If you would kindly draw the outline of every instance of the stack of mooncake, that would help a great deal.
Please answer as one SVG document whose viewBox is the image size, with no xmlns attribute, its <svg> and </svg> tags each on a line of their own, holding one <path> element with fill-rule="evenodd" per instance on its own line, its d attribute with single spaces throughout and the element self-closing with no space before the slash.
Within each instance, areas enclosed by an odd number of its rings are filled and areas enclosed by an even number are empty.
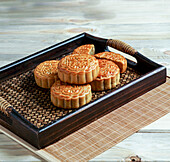
<svg viewBox="0 0 170 162">
<path fill-rule="evenodd" d="M 34 75 L 37 85 L 43 88 L 50 88 L 51 94 L 51 100 L 54 105 L 58 107 L 67 109 L 78 108 L 90 102 L 92 97 L 92 91 L 102 91 L 114 88 L 118 83 L 119 85 L 120 73 L 125 73 L 127 66 L 127 61 L 122 55 L 112 52 L 102 52 L 95 55 L 95 48 L 93 44 L 87 44 L 79 47 L 74 50 L 72 54 L 64 57 L 60 60 L 51 60 L 43 62 L 36 67 L 34 71 Z"/>
</svg>

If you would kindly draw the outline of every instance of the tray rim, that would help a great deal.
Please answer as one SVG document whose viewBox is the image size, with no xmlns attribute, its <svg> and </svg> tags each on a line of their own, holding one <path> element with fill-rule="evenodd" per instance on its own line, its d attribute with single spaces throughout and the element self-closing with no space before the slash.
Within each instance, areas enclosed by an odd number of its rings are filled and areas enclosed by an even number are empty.
<svg viewBox="0 0 170 162">
<path fill-rule="evenodd" d="M 129 89 L 137 83 L 141 82 L 150 77 L 151 77 L 160 72 L 163 73 L 162 83 L 165 82 L 166 78 L 166 68 L 163 66 L 158 64 L 147 58 L 138 52 L 137 53 L 136 57 L 138 57 L 139 56 L 148 61 L 155 66 L 155 69 L 150 71 L 147 73 L 129 83 L 119 88 L 112 92 L 110 92 L 107 94 L 96 100 L 85 105 L 76 111 L 70 114 L 69 114 L 45 127 L 40 129 L 32 126 L 34 126 L 31 122 L 28 126 L 35 131 L 38 140 L 39 142 L 39 137 L 47 130 L 49 130 L 56 125 L 68 120 L 85 111 L 99 103 L 105 101 L 105 100 L 111 98 L 109 97 L 114 97 L 114 95 L 127 89 Z M 14 62 L 4 66 L 0 68 L 0 75 L 1 73 L 1 72 L 6 71 L 10 69 L 19 64 L 23 64 L 21 63 L 26 62 L 30 59 L 35 58 L 41 56 L 45 54 L 49 51 L 57 48 L 63 45 L 67 44 L 72 41 L 77 40 L 84 37 L 91 37 L 95 38 L 93 39 L 98 38 L 86 33 L 82 33 L 78 35 L 61 42 L 49 47 L 45 49 L 30 55 L 23 58 Z M 28 120 L 24 118 L 17 112 L 13 109 L 14 115 L 15 115 L 19 116 L 21 121 L 25 119 L 25 120 L 29 122 Z M 17 75 L 24 73 L 23 71 L 22 73 L 18 73 Z M 104 43 L 106 40 L 107 39 L 103 39 Z M 13 77 L 14 76 L 10 76 L 8 79 Z M 38 148 L 41 148 L 41 146 L 38 146 Z M 27 71 L 29 70 L 28 68 Z M 1 124 L 1 119 L 0 122 Z"/>
</svg>

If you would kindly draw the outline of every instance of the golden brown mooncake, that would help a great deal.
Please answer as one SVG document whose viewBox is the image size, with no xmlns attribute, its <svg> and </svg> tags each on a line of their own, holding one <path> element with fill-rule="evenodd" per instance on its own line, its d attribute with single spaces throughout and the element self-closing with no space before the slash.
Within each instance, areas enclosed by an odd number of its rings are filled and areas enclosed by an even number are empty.
<svg viewBox="0 0 170 162">
<path fill-rule="evenodd" d="M 124 73 L 126 71 L 127 67 L 127 61 L 122 55 L 112 52 L 102 52 L 95 55 L 96 59 L 97 58 L 107 59 L 114 62 L 116 64 L 117 64 L 120 69 L 120 73 Z"/>
<path fill-rule="evenodd" d="M 73 55 L 74 53 L 81 54 L 85 54 L 94 55 L 95 53 L 95 46 L 92 44 L 86 44 L 81 46 L 80 46 L 73 51 Z"/>
<path fill-rule="evenodd" d="M 119 84 L 120 74 L 120 70 L 118 66 L 113 62 L 106 59 L 99 59 L 99 64 L 100 70 L 97 78 L 92 82 L 91 81 L 92 91 L 99 91 L 111 89 L 115 87 L 116 87 L 117 84 Z"/>
<path fill-rule="evenodd" d="M 99 70 L 99 65 L 98 61 L 94 56 L 85 54 L 71 54 L 61 59 L 58 65 L 58 75 L 60 80 L 71 84 L 84 84 L 92 82 L 98 76 Z"/>
<path fill-rule="evenodd" d="M 58 78 L 58 66 L 59 60 L 48 60 L 50 61 L 46 61 L 41 63 L 35 68 L 34 73 L 35 80 L 38 86 L 39 86 L 43 88 L 50 88 L 53 84 Z"/>
<path fill-rule="evenodd" d="M 54 105 L 61 108 L 71 109 L 74 108 L 78 108 L 86 104 L 91 101 L 92 95 L 91 88 L 90 84 L 82 85 L 70 85 L 66 83 L 62 82 L 59 80 L 58 80 L 52 85 L 51 90 L 51 100 Z"/>
</svg>

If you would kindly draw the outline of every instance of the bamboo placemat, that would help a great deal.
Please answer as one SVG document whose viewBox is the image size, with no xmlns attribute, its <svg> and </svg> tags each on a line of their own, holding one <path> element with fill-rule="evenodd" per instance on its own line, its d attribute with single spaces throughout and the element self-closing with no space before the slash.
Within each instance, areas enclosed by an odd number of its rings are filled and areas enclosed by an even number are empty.
<svg viewBox="0 0 170 162">
<path fill-rule="evenodd" d="M 97 120 L 90 124 L 59 141 L 41 150 L 38 150 L 32 147 L 21 139 L 12 134 L 8 132 L 3 130 L 6 134 L 10 136 L 19 142 L 32 151 L 33 151 L 47 160 L 58 161 L 56 160 L 65 161 L 87 161 L 93 158 L 112 147 L 126 138 L 136 132 L 143 127 L 151 123 L 165 115 L 170 112 L 170 79 L 167 77 L 167 82 L 143 95 L 132 101 L 126 104 L 114 111 Z"/>
</svg>

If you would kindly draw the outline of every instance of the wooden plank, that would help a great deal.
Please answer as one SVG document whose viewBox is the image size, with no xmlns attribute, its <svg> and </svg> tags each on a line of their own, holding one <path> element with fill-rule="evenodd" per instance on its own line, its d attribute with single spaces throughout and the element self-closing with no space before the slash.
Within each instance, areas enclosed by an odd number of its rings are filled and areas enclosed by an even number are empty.
<svg viewBox="0 0 170 162">
<path fill-rule="evenodd" d="M 123 141 L 116 145 L 110 149 L 91 160 L 89 161 L 93 162 L 102 161 L 103 159 L 106 161 L 123 161 L 127 159 L 127 157 L 134 156 L 138 155 L 142 160 L 143 161 L 169 161 L 170 157 L 170 133 L 136 133 L 134 134 Z"/>
<path fill-rule="evenodd" d="M 43 159 L 32 152 L 25 148 L 21 145 L 15 141 L 11 139 L 1 132 L 0 133 L 0 161 L 23 161 L 27 159 L 27 161 L 43 161 Z"/>
<path fill-rule="evenodd" d="M 55 158 L 49 154 L 42 150 L 39 150 L 34 147 L 19 137 L 17 136 L 13 133 L 8 130 L 0 125 L 0 130 L 2 139 L 7 141 L 7 146 L 8 144 L 10 148 L 11 147 L 11 141 L 18 147 L 19 147 L 24 150 L 22 151 L 27 151 L 26 155 L 30 156 L 30 159 L 34 158 L 34 155 L 38 160 L 45 161 L 43 160 L 49 161 L 53 161 L 58 162 L 60 161 L 56 158 Z M 10 157 L 11 148 L 6 150 L 4 151 L 6 152 L 2 153 L 2 157 L 7 160 L 11 158 Z M 15 158 L 17 159 L 18 158 L 18 161 L 22 160 L 23 156 L 22 152 L 20 155 L 18 152 L 14 152 L 13 157 L 15 162 Z M 15 148 L 17 147 L 13 146 L 12 145 L 13 149 L 17 149 Z M 5 145 L 2 145 L 2 149 L 4 146 Z M 6 157 L 6 153 L 8 153 L 7 155 Z M 18 156 L 16 157 L 14 156 Z M 20 157 L 21 155 L 21 159 Z"/>
<path fill-rule="evenodd" d="M 164 116 L 156 121 L 145 127 L 139 130 L 138 133 L 170 133 L 170 113 L 168 113 L 168 114 Z"/>
<path fill-rule="evenodd" d="M 168 27 L 170 24 L 170 19 L 168 19 L 170 12 L 168 6 L 170 6 L 170 1 L 166 0 L 162 1 L 145 1 L 147 0 L 129 2 L 129 1 L 120 2 L 107 0 L 96 3 L 91 3 L 91 7 L 88 6 L 88 1 L 84 2 L 73 1 L 61 1 L 57 2 L 53 0 L 47 2 L 43 1 L 28 1 L 23 4 L 21 0 L 12 2 L 8 0 L 9 1 L 1 1 L 0 9 L 1 19 L 0 17 L 1 26 L 0 24 L 1 35 L 0 39 L 1 45 L 1 49 L 0 54 L 13 54 L 13 56 L 9 56 L 7 59 L 17 60 L 19 58 L 14 55 L 17 54 L 21 54 L 25 56 L 29 54 L 49 46 L 84 31 L 100 36 L 111 38 L 120 39 L 127 42 L 150 58 L 155 60 L 164 65 L 169 69 L 170 65 L 170 55 L 163 53 L 168 50 L 170 35 L 170 31 Z M 156 51 L 159 55 L 154 56 Z M 0 56 L 0 61 L 4 58 Z M 143 4 L 147 3 L 147 7 Z M 5 65 L 4 62 L 1 66 Z M 169 76 L 169 70 L 168 71 Z"/>
</svg>

